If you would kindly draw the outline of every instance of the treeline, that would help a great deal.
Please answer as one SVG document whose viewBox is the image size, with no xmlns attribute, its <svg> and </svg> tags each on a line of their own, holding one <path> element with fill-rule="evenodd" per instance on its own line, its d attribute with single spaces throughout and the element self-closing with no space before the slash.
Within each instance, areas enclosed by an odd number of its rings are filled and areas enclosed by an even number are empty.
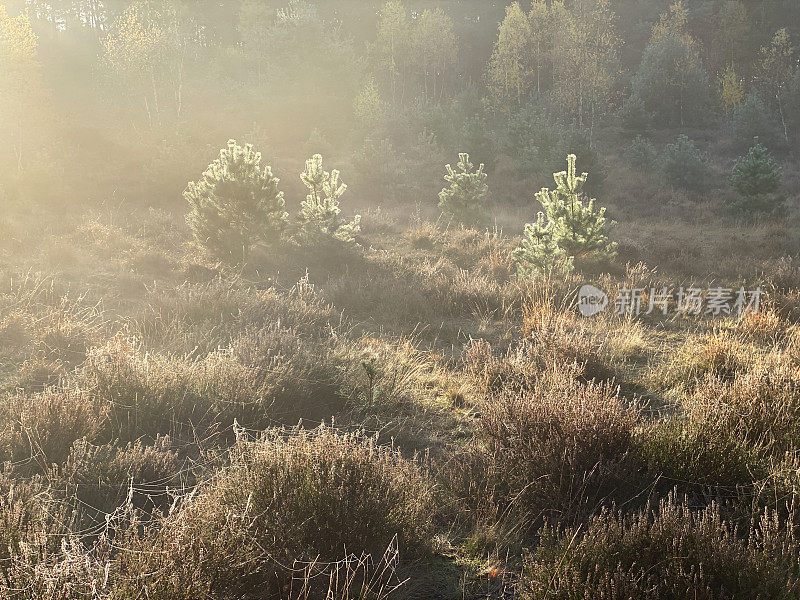
<svg viewBox="0 0 800 600">
<path fill-rule="evenodd" d="M 712 128 L 733 136 L 737 153 L 750 146 L 755 135 L 772 150 L 782 154 L 796 146 L 800 124 L 800 71 L 794 23 L 800 22 L 800 6 L 790 0 L 765 1 L 754 5 L 738 0 L 693 2 L 650 0 L 536 0 L 492 7 L 483 2 L 297 0 L 220 2 L 172 0 L 8 0 L 0 18 L 0 90 L 0 130 L 9 142 L 2 150 L 4 164 L 15 164 L 17 172 L 45 164 L 71 142 L 78 154 L 103 147 L 98 135 L 123 140 L 129 151 L 132 131 L 145 147 L 163 142 L 169 167 L 150 156 L 143 159 L 155 172 L 174 172 L 177 182 L 207 162 L 208 152 L 230 137 L 246 138 L 271 155 L 272 164 L 330 151 L 352 163 L 362 186 L 385 197 L 415 197 L 419 183 L 442 178 L 427 166 L 464 151 L 494 170 L 498 157 L 511 157 L 514 175 L 546 182 L 571 152 L 602 182 L 595 149 L 610 125 L 624 132 L 623 144 L 655 129 Z M 91 139 L 76 139 L 75 131 L 85 125 L 101 133 Z M 201 156 L 177 157 L 190 141 Z"/>
</svg>

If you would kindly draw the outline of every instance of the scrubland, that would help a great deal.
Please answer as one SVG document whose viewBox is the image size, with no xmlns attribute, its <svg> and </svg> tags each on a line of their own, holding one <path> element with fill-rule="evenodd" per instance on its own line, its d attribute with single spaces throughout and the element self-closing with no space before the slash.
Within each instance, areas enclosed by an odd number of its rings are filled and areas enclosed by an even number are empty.
<svg viewBox="0 0 800 600">
<path fill-rule="evenodd" d="M 800 566 L 794 505 L 798 490 L 800 334 L 797 323 L 799 271 L 783 255 L 776 225 L 759 225 L 740 236 L 735 222 L 718 225 L 693 265 L 679 259 L 655 272 L 621 254 L 599 275 L 580 270 L 568 276 L 518 278 L 509 259 L 515 238 L 497 229 L 469 229 L 399 212 L 366 213 L 358 243 L 307 247 L 291 241 L 257 249 L 243 266 L 217 262 L 194 243 L 180 214 L 164 210 L 98 211 L 47 220 L 38 206 L 14 206 L 2 224 L 15 235 L 3 238 L 0 328 L 3 400 L 0 404 L 0 582 L 5 596 L 27 598 L 316 598 L 429 597 L 612 598 L 792 598 L 798 593 Z M 761 313 L 730 317 L 580 315 L 575 309 L 575 292 L 586 281 L 607 289 L 648 284 L 709 284 L 724 276 L 768 292 Z M 675 215 L 675 234 L 642 218 L 625 228 L 630 242 L 648 252 L 683 251 L 695 228 Z M 736 262 L 729 249 L 731 234 L 753 247 L 753 257 Z"/>
<path fill-rule="evenodd" d="M 0 600 L 501 600 L 788 600 L 800 597 L 800 400 L 800 83 L 797 0 L 563 0 L 380 0 L 0 0 Z M 763 289 L 760 311 L 746 314 L 645 314 L 651 289 Z M 587 283 L 609 293 L 611 305 L 599 315 L 582 317 L 577 296 Z M 613 297 L 621 288 L 645 290 L 642 315 L 616 315 Z"/>
</svg>

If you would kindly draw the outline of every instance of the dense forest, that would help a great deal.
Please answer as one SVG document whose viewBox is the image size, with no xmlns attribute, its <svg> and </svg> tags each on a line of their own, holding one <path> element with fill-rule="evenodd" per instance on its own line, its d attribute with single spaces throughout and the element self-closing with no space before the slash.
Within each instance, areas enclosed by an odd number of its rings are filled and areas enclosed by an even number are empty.
<svg viewBox="0 0 800 600">
<path fill-rule="evenodd" d="M 41 0 L 0 0 L 0 598 L 18 600 L 366 600 L 516 598 L 523 600 L 788 600 L 800 597 L 800 96 L 800 2 L 796 0 Z"/>
</svg>

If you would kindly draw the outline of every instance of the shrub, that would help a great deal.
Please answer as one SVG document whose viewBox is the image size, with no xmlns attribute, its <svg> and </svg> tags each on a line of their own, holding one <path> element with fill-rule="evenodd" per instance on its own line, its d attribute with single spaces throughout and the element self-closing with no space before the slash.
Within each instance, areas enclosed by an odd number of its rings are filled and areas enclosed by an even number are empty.
<svg viewBox="0 0 800 600">
<path fill-rule="evenodd" d="M 647 171 L 655 166 L 657 158 L 657 152 L 652 142 L 648 139 L 644 138 L 638 134 L 631 144 L 625 149 L 624 156 L 628 163 L 634 167 L 643 171 Z"/>
<path fill-rule="evenodd" d="M 211 163 L 198 182 L 190 182 L 183 195 L 192 209 L 187 217 L 190 228 L 199 242 L 221 257 L 240 260 L 246 257 L 252 245 L 258 240 L 270 243 L 278 240 L 287 220 L 283 192 L 278 191 L 279 180 L 273 176 L 270 166 L 261 167 L 261 154 L 253 151 L 253 145 L 238 146 L 235 140 L 229 140 L 226 148 L 222 149 L 219 157 Z"/>
<path fill-rule="evenodd" d="M 675 143 L 667 145 L 660 159 L 660 169 L 666 180 L 672 185 L 690 191 L 699 191 L 705 188 L 708 183 L 707 159 L 701 151 L 695 147 L 694 141 L 690 140 L 687 136 L 681 134 Z"/>
<path fill-rule="evenodd" d="M 439 207 L 443 213 L 463 223 L 470 224 L 480 223 L 485 217 L 482 203 L 488 192 L 488 187 L 486 183 L 487 176 L 484 172 L 484 167 L 482 163 L 476 171 L 467 153 L 459 153 L 459 161 L 456 166 L 458 171 L 454 170 L 450 164 L 446 165 L 447 173 L 444 178 L 450 185 L 439 193 Z"/>
<path fill-rule="evenodd" d="M 596 208 L 595 199 L 591 199 L 585 204 L 581 197 L 588 174 L 576 175 L 576 156 L 572 154 L 567 157 L 568 170 L 553 174 L 558 188 L 551 191 L 545 187 L 535 195 L 545 212 L 539 212 L 536 223 L 526 224 L 523 244 L 513 252 L 513 256 L 518 262 L 520 274 L 526 276 L 535 270 L 547 272 L 559 267 L 564 270 L 571 270 L 575 260 L 590 257 L 612 257 L 615 252 L 615 244 L 609 241 L 609 231 L 614 222 L 608 222 L 604 216 L 605 208 Z"/>
<path fill-rule="evenodd" d="M 145 445 L 139 440 L 121 447 L 110 444 L 96 446 L 83 439 L 75 441 L 60 475 L 66 489 L 74 490 L 81 507 L 89 511 L 89 516 L 91 520 L 103 519 L 106 514 L 111 514 L 127 500 L 143 507 L 150 508 L 154 505 L 164 508 L 171 499 L 168 489 L 181 489 L 182 480 L 180 476 L 181 464 L 168 436 L 156 436 L 153 445 Z"/>
<path fill-rule="evenodd" d="M 310 240 L 318 240 L 328 238 L 350 243 L 354 241 L 360 230 L 360 215 L 356 215 L 352 222 L 346 222 L 341 216 L 339 201 L 347 189 L 347 185 L 339 181 L 340 172 L 335 169 L 330 172 L 323 170 L 322 165 L 323 157 L 319 154 L 315 154 L 312 158 L 306 161 L 306 170 L 300 174 L 301 180 L 309 190 L 306 200 L 301 203 L 301 209 L 298 217 L 302 236 Z"/>
<path fill-rule="evenodd" d="M 771 598 L 785 600 L 796 597 L 800 586 L 798 553 L 800 546 L 789 526 L 781 523 L 775 515 L 768 513 L 751 527 L 746 540 L 737 538 L 737 528 L 722 518 L 720 508 L 714 505 L 694 512 L 684 502 L 677 502 L 673 495 L 660 502 L 658 510 L 647 510 L 628 517 L 609 510 L 592 520 L 585 534 L 572 530 L 558 534 L 552 527 L 545 530 L 538 550 L 524 568 L 522 597 L 530 600 L 543 599 L 569 600 L 590 597 L 600 600 L 657 599 L 694 600 L 701 598 Z"/>
<path fill-rule="evenodd" d="M 319 339 L 316 343 L 304 342 L 294 331 L 273 324 L 236 337 L 229 348 L 218 350 L 196 360 L 147 353 L 133 340 L 117 337 L 104 346 L 94 349 L 74 380 L 75 384 L 91 392 L 94 399 L 107 407 L 114 436 L 126 441 L 136 439 L 142 435 L 179 434 L 231 426 L 235 420 L 250 426 L 263 426 L 270 422 L 296 422 L 300 416 L 320 419 L 338 411 L 345 402 L 339 392 L 341 369 L 330 345 Z"/>
<path fill-rule="evenodd" d="M 324 427 L 313 431 L 268 431 L 257 441 L 246 440 L 242 435 L 229 454 L 230 463 L 204 482 L 148 536 L 130 541 L 131 552 L 121 553 L 119 568 L 125 585 L 152 598 L 194 598 L 207 595 L 210 590 L 225 596 L 260 585 L 265 593 L 279 591 L 290 579 L 296 561 L 333 561 L 347 553 L 367 552 L 378 559 L 396 536 L 401 554 L 411 556 L 425 552 L 431 531 L 431 486 L 414 462 L 402 458 L 396 449 L 378 446 L 373 438 L 340 434 Z"/>
<path fill-rule="evenodd" d="M 653 479 L 665 478 L 668 486 L 677 482 L 689 492 L 702 494 L 706 489 L 711 488 L 718 493 L 724 492 L 726 496 L 735 496 L 738 489 L 750 487 L 756 478 L 765 474 L 757 451 L 735 435 L 732 430 L 699 415 L 680 415 L 647 426 L 637 437 L 637 459 Z"/>
<path fill-rule="evenodd" d="M 30 395 L 16 393 L 6 397 L 0 405 L 0 460 L 9 460 L 24 464 L 31 462 L 44 471 L 54 463 L 59 464 L 65 461 L 74 442 L 81 439 L 96 441 L 106 434 L 108 409 L 86 392 L 73 389 L 56 390 L 48 389 L 40 393 Z"/>
<path fill-rule="evenodd" d="M 554 519 L 567 523 L 579 521 L 605 502 L 611 502 L 628 476 L 628 456 L 637 419 L 637 410 L 627 407 L 608 384 L 580 383 L 569 370 L 564 368 L 538 378 L 529 391 L 507 388 L 489 399 L 482 408 L 479 436 L 485 447 L 484 467 L 487 479 L 483 497 L 492 499 L 498 506 L 497 512 L 522 532 L 531 533 L 543 519 Z"/>
<path fill-rule="evenodd" d="M 747 156 L 739 158 L 733 169 L 730 181 L 732 187 L 738 194 L 740 198 L 735 207 L 741 211 L 773 211 L 782 198 L 776 197 L 781 181 L 781 172 L 774 159 L 763 145 L 756 143 L 749 151 Z"/>
</svg>

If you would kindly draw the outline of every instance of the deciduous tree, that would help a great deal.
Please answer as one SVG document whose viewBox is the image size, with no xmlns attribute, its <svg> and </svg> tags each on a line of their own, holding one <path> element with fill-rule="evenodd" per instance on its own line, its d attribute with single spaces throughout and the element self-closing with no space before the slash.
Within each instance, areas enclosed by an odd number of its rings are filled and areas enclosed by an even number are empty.
<svg viewBox="0 0 800 600">
<path fill-rule="evenodd" d="M 530 90 L 532 75 L 529 52 L 532 40 L 530 22 L 518 2 L 514 2 L 506 8 L 506 16 L 499 26 L 498 39 L 489 62 L 487 77 L 489 92 L 495 106 L 503 112 L 508 113 L 522 105 Z"/>
<path fill-rule="evenodd" d="M 789 137 L 789 132 L 786 114 L 786 108 L 792 82 L 797 66 L 797 61 L 795 57 L 795 49 L 792 44 L 787 29 L 783 28 L 777 31 L 773 37 L 770 44 L 761 48 L 757 65 L 757 76 L 764 94 L 764 100 L 769 99 L 779 115 L 783 129 L 784 138 L 788 143 Z"/>
</svg>

